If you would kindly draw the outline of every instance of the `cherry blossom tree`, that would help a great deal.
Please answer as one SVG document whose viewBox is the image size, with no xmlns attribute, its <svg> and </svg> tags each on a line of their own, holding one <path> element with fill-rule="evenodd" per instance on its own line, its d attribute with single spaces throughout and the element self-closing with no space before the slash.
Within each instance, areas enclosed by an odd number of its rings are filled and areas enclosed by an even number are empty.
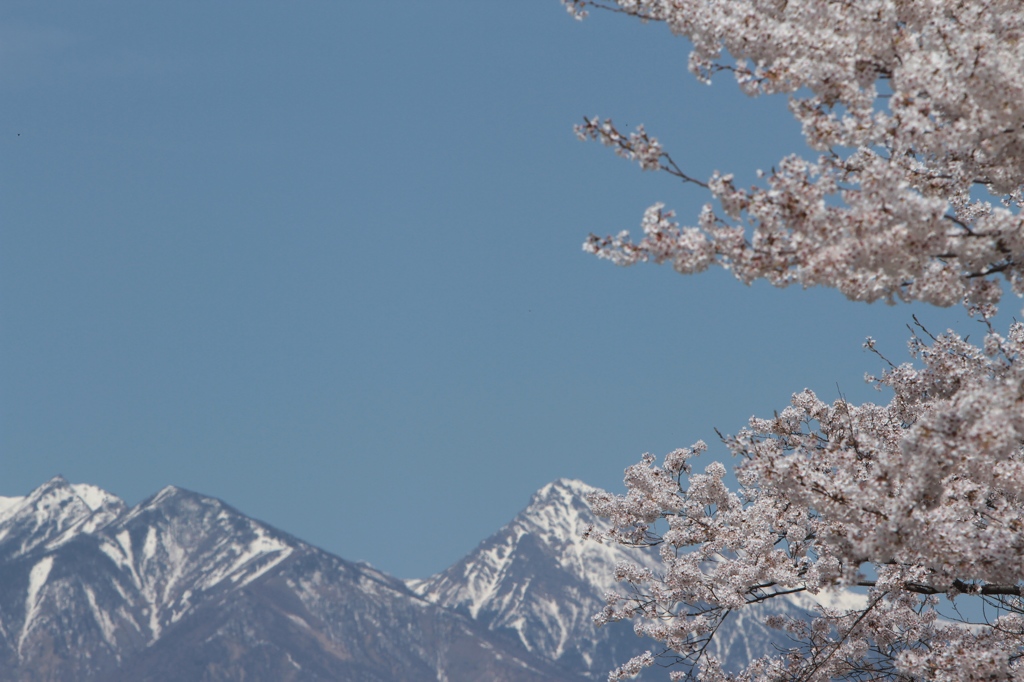
<svg viewBox="0 0 1024 682">
<path fill-rule="evenodd" d="M 614 528 L 597 539 L 660 548 L 661 569 L 622 564 L 618 576 L 635 588 L 631 597 L 611 596 L 597 623 L 626 619 L 661 645 L 612 672 L 610 679 L 627 679 L 662 656 L 673 663 L 671 680 L 987 680 L 1024 678 L 1024 327 L 1016 322 L 1001 334 L 991 323 L 1004 291 L 1024 296 L 1024 4 L 1019 0 L 562 0 L 578 18 L 594 7 L 661 23 L 691 42 L 690 70 L 703 81 L 727 71 L 749 95 L 785 93 L 816 158 L 786 157 L 755 187 L 740 189 L 726 173 L 703 180 L 692 176 L 642 127 L 624 134 L 609 119 L 589 118 L 576 128 L 580 138 L 597 140 L 646 170 L 665 172 L 710 195 L 694 226 L 681 226 L 663 203 L 651 207 L 642 216 L 643 237 L 591 235 L 583 248 L 623 266 L 653 260 L 687 275 L 720 265 L 745 282 L 834 287 L 853 300 L 965 305 L 988 329 L 979 347 L 952 331 L 933 336 L 921 325 L 910 343 L 915 362 L 896 366 L 866 341 L 888 368 L 871 382 L 893 394 L 887 405 L 824 402 L 809 390 L 795 394 L 789 407 L 722 440 L 739 460 L 736 490 L 725 485 L 726 467 L 714 461 L 695 474 L 691 462 L 707 448 L 703 442 L 669 453 L 660 463 L 650 454 L 626 470 L 627 495 L 597 494 L 590 503 Z M 825 595 L 853 587 L 867 589 L 860 608 L 825 608 L 810 622 L 773 618 L 769 624 L 789 634 L 793 645 L 754 660 L 742 671 L 726 673 L 706 646 L 729 613 L 791 594 Z M 992 608 L 980 622 L 939 613 L 940 599 L 955 607 L 970 599 Z"/>
</svg>

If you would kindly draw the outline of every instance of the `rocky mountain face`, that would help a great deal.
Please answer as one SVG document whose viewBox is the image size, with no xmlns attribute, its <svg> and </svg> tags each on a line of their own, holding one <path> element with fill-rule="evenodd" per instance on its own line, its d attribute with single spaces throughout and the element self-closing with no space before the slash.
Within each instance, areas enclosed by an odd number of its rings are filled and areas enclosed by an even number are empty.
<svg viewBox="0 0 1024 682">
<path fill-rule="evenodd" d="M 0 498 L 0 679 L 11 681 L 184 681 L 215 680 L 278 681 L 349 680 L 363 682 L 495 680 L 505 682 L 580 680 L 511 642 L 494 635 L 467 617 L 418 597 L 401 581 L 365 565 L 347 562 L 247 517 L 220 501 L 170 486 L 130 510 L 117 498 L 91 486 L 73 485 L 57 477 L 24 498 Z"/>
<path fill-rule="evenodd" d="M 615 545 L 581 541 L 581 534 L 592 524 L 602 525 L 585 503 L 585 495 L 596 490 L 578 481 L 560 480 L 542 487 L 533 497 L 528 507 L 471 553 L 446 570 L 425 580 L 409 581 L 409 586 L 424 598 L 471 617 L 493 631 L 511 637 L 530 650 L 568 670 L 584 671 L 593 679 L 605 679 L 610 669 L 649 648 L 649 643 L 636 637 L 629 623 L 612 623 L 598 630 L 591 619 L 604 607 L 604 593 L 623 589 L 614 580 L 615 565 L 624 560 L 657 566 L 653 557 Z"/>
<path fill-rule="evenodd" d="M 609 592 L 624 593 L 625 587 L 614 580 L 615 567 L 621 562 L 639 563 L 659 572 L 660 559 L 652 552 L 580 539 L 586 528 L 607 529 L 607 522 L 594 516 L 584 499 L 597 490 L 579 481 L 563 479 L 544 486 L 518 516 L 453 566 L 426 580 L 407 581 L 410 587 L 428 600 L 469 616 L 493 631 L 517 640 L 524 648 L 556 663 L 565 670 L 581 671 L 591 680 L 606 680 L 608 671 L 648 649 L 657 651 L 655 642 L 635 636 L 631 623 L 619 622 L 596 628 L 591 619 L 605 604 L 603 596 Z M 770 651 L 773 643 L 785 644 L 785 636 L 763 625 L 766 616 L 774 614 L 805 618 L 812 603 L 796 599 L 776 600 L 731 615 L 708 649 L 730 670 Z M 637 679 L 667 680 L 664 669 L 651 669 Z"/>
<path fill-rule="evenodd" d="M 608 670 L 650 646 L 622 622 L 596 629 L 591 621 L 608 590 L 623 589 L 611 579 L 616 562 L 638 558 L 622 548 L 580 540 L 580 533 L 595 520 L 583 498 L 592 489 L 577 481 L 560 480 L 541 489 L 523 512 L 454 566 L 428 579 L 403 582 L 365 565 L 348 562 L 248 517 L 220 501 L 171 486 L 133 508 L 95 486 L 69 483 L 58 476 L 23 498 L 0 498 L 0 679 L 21 682 L 177 681 L 188 680 L 415 682 L 579 682 L 606 678 Z M 762 650 L 773 634 L 760 623 L 765 614 L 742 613 L 720 635 L 717 652 L 723 660 L 747 659 L 747 649 Z M 787 603 L 772 607 L 799 611 L 799 604 Z M 664 679 L 664 670 L 645 679 Z"/>
</svg>

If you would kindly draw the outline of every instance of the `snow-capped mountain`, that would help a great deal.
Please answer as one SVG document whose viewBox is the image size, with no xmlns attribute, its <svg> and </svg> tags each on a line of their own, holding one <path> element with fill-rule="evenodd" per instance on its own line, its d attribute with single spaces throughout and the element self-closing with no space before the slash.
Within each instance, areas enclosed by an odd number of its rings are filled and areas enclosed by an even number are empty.
<svg viewBox="0 0 1024 682">
<path fill-rule="evenodd" d="M 566 669 L 587 671 L 596 679 L 603 679 L 614 666 L 647 649 L 626 623 L 613 623 L 598 631 L 591 619 L 603 608 L 605 592 L 622 589 L 614 580 L 615 566 L 621 561 L 646 561 L 655 566 L 652 558 L 616 545 L 583 540 L 581 536 L 590 524 L 601 525 L 585 501 L 586 495 L 597 490 L 579 481 L 562 479 L 541 488 L 522 512 L 455 565 L 428 579 L 408 581 L 411 588 L 429 600 L 468 615 L 493 630 L 512 636 L 528 649 L 554 661 Z"/>
<path fill-rule="evenodd" d="M 58 476 L 24 497 L 0 497 L 0 679 L 13 682 L 186 681 L 199 680 L 405 682 L 575 682 L 604 679 L 609 670 L 655 643 L 635 636 L 628 622 L 595 628 L 591 618 L 603 607 L 605 592 L 623 589 L 612 577 L 619 561 L 639 561 L 657 569 L 658 560 L 633 550 L 581 539 L 587 526 L 603 527 L 584 500 L 594 489 L 578 481 L 561 480 L 543 487 L 520 514 L 454 566 L 428 579 L 403 582 L 366 565 L 348 562 L 244 515 L 219 500 L 170 486 L 134 507 L 95 486 L 69 483 Z M 807 614 L 797 601 L 772 600 L 759 613 L 749 608 L 733 614 L 716 636 L 713 653 L 734 666 L 767 649 L 778 634 L 761 624 L 768 613 Z M 651 670 L 642 679 L 666 679 L 664 670 Z"/>
<path fill-rule="evenodd" d="M 486 680 L 566 682 L 575 679 L 518 646 L 493 635 L 468 618 L 419 598 L 401 582 L 368 566 L 347 562 L 247 517 L 220 501 L 170 486 L 130 510 L 117 498 L 92 486 L 72 485 L 58 476 L 26 497 L 0 500 L 0 680 L 154 680 L 348 680 L 357 681 Z"/>
<path fill-rule="evenodd" d="M 120 499 L 94 486 L 85 484 L 71 485 L 57 477 L 24 497 L 10 497 L 0 498 L 0 561 L 8 561 L 27 554 L 37 547 L 44 545 L 56 547 L 81 532 L 90 533 L 125 512 L 126 507 Z"/>
<path fill-rule="evenodd" d="M 490 629 L 516 639 L 528 650 L 551 660 L 567 670 L 584 671 L 592 680 L 605 680 L 609 670 L 644 651 L 657 648 L 655 641 L 638 638 L 629 623 L 611 623 L 597 629 L 591 619 L 605 604 L 603 596 L 610 591 L 624 593 L 624 586 L 614 580 L 615 565 L 623 561 L 642 564 L 658 572 L 661 560 L 652 552 L 582 539 L 588 527 L 606 531 L 608 523 L 592 514 L 585 496 L 597 490 L 580 481 L 562 479 L 543 487 L 520 514 L 455 565 L 428 579 L 408 581 L 409 587 L 429 600 L 470 616 Z M 771 643 L 785 639 L 762 623 L 770 613 L 805 618 L 810 601 L 776 600 L 731 614 L 713 641 L 709 651 L 731 669 L 772 650 Z M 662 669 L 645 673 L 640 679 L 666 679 Z"/>
</svg>

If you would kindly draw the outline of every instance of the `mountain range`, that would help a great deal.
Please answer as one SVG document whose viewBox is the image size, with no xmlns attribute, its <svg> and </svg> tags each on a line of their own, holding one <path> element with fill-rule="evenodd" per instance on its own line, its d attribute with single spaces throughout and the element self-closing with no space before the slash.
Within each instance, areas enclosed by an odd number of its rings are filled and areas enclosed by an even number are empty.
<svg viewBox="0 0 1024 682">
<path fill-rule="evenodd" d="M 0 679 L 16 682 L 342 681 L 365 682 L 576 682 L 605 679 L 609 670 L 655 643 L 635 637 L 628 622 L 595 628 L 591 619 L 604 605 L 604 593 L 624 589 L 612 578 L 617 562 L 656 560 L 618 546 L 582 540 L 582 532 L 591 524 L 602 527 L 584 499 L 594 489 L 579 481 L 560 480 L 542 487 L 520 514 L 453 566 L 427 579 L 401 581 L 366 564 L 347 561 L 245 515 L 220 500 L 171 486 L 133 507 L 97 487 L 55 477 L 24 497 L 0 497 Z M 716 636 L 714 654 L 735 666 L 779 637 L 762 624 L 768 606 L 760 614 L 744 609 Z M 806 605 L 793 600 L 770 605 L 771 613 L 806 614 Z M 667 679 L 664 670 L 651 670 L 640 679 Z"/>
</svg>

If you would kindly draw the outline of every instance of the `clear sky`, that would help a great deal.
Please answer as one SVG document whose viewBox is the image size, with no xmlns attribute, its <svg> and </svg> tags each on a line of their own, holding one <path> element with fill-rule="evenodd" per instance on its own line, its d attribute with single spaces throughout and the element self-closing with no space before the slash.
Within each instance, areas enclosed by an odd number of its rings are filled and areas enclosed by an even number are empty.
<svg viewBox="0 0 1024 682">
<path fill-rule="evenodd" d="M 571 133 L 585 113 L 647 126 L 692 176 L 731 170 L 744 183 L 803 144 L 783 99 L 748 100 L 726 76 L 709 88 L 686 73 L 688 46 L 661 27 L 598 12 L 580 24 L 554 0 L 348 2 L 94 2 L 5 0 L 0 16 L 0 495 L 23 495 L 55 474 L 101 486 L 134 504 L 170 483 L 208 494 L 350 560 L 366 560 L 401 577 L 424 577 L 451 564 L 522 509 L 535 489 L 561 476 L 620 491 L 622 470 L 647 450 L 659 455 L 703 437 L 720 456 L 713 428 L 736 432 L 752 414 L 769 415 L 805 386 L 824 396 L 884 400 L 861 380 L 880 363 L 860 347 L 867 334 L 894 360 L 903 360 L 911 312 L 939 331 L 963 318 L 963 312 L 849 303 L 834 292 L 745 287 L 720 271 L 687 278 L 654 266 L 621 269 L 581 252 L 585 235 L 637 229 L 644 207 L 662 200 L 692 224 L 705 194 L 646 172 Z"/>
</svg>

